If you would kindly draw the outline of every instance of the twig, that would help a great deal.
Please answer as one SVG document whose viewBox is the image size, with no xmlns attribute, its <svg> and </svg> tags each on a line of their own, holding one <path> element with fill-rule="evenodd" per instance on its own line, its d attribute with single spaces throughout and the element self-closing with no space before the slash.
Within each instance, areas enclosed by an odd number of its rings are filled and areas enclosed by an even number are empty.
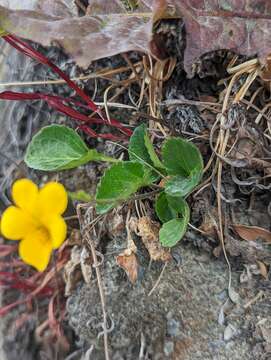
<svg viewBox="0 0 271 360">
<path fill-rule="evenodd" d="M 93 73 L 87 75 L 83 75 L 78 77 L 71 78 L 72 81 L 84 81 L 92 79 L 101 78 L 107 78 L 105 79 L 109 80 L 111 79 L 105 77 L 108 75 L 112 75 L 121 73 L 130 70 L 129 66 L 125 66 L 115 69 L 103 70 Z M 19 82 L 21 81 L 12 82 L 0 83 L 0 87 L 23 86 L 36 86 L 40 85 L 61 84 L 65 84 L 66 82 L 67 81 L 60 79 L 56 79 L 58 80 L 45 80 L 37 81 Z M 139 62 L 133 65 L 137 66 L 141 62 Z"/>
<path fill-rule="evenodd" d="M 176 106 L 182 104 L 192 105 L 199 106 L 205 106 L 203 107 L 210 106 L 220 107 L 223 106 L 219 103 L 211 102 L 198 101 L 186 99 L 171 99 L 173 100 L 169 100 L 163 101 L 161 105 L 170 106 Z"/>
<path fill-rule="evenodd" d="M 95 269 L 97 280 L 100 297 L 103 316 L 103 332 L 104 344 L 105 360 L 110 360 L 108 343 L 107 322 L 106 304 L 104 291 L 103 289 L 101 273 L 99 268 L 100 264 L 98 261 L 96 250 L 88 231 L 87 231 L 83 227 L 82 231 L 87 240 L 87 244 L 89 245 L 91 251 L 93 262 L 93 266 Z M 82 206 L 78 205 L 77 210 L 80 226 L 82 228 L 83 221 L 82 218 L 81 210 Z M 92 226 L 92 230 L 93 229 L 96 223 L 95 221 Z"/>
<path fill-rule="evenodd" d="M 103 315 L 103 325 L 104 343 L 105 359 L 108 360 L 110 359 L 109 354 L 108 344 L 107 323 L 106 303 L 102 283 L 102 279 L 99 267 L 99 265 L 95 248 L 91 239 L 88 233 L 87 232 L 86 236 L 88 240 L 88 244 L 90 245 L 90 247 L 93 259 L 93 265 L 95 269 L 96 273 L 98 286 L 99 290 L 102 309 Z"/>
<path fill-rule="evenodd" d="M 150 292 L 149 292 L 148 296 L 151 296 L 152 294 L 155 290 L 159 284 L 162 278 L 162 277 L 167 265 L 167 263 L 166 261 L 161 272 L 156 282 Z"/>
</svg>

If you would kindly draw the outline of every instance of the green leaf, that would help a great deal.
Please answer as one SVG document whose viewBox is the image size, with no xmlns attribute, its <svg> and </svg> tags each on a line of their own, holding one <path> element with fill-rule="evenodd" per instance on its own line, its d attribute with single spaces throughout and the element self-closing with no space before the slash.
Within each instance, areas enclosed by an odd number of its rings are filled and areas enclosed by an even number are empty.
<svg viewBox="0 0 271 360">
<path fill-rule="evenodd" d="M 126 200 L 141 187 L 146 185 L 144 175 L 144 168 L 142 164 L 138 162 L 130 162 L 121 162 L 113 165 L 108 169 L 106 171 L 101 179 L 97 189 L 96 198 L 97 203 L 96 208 L 97 213 L 103 214 L 117 205 L 118 203 Z"/>
<path fill-rule="evenodd" d="M 117 161 L 117 160 L 99 153 L 94 149 L 89 149 L 77 133 L 73 129 L 60 125 L 51 125 L 43 128 L 33 137 L 27 149 L 25 157 L 25 161 L 28 166 L 34 169 L 48 171 L 52 171 L 70 169 L 84 164 L 90 161 Z"/>
<path fill-rule="evenodd" d="M 133 134 L 130 139 L 128 153 L 129 151 L 129 156 L 130 160 L 140 162 L 144 165 L 146 169 L 145 173 L 147 178 L 149 178 L 150 183 L 157 181 L 160 177 L 158 172 L 155 171 L 156 163 L 157 165 L 160 161 L 155 152 L 152 144 L 148 136 L 145 124 L 142 124 L 134 130 Z"/>
<path fill-rule="evenodd" d="M 186 231 L 187 225 L 187 224 L 184 219 L 173 219 L 169 221 L 165 223 L 164 223 L 159 232 L 159 239 L 161 244 L 165 247 L 172 247 L 178 243 L 184 235 Z"/>
<path fill-rule="evenodd" d="M 157 155 L 155 151 L 152 143 L 147 133 L 147 131 L 145 131 L 144 139 L 144 143 L 148 152 L 150 158 L 154 166 L 155 167 L 162 170 L 166 168 L 165 167 L 160 160 Z"/>
<path fill-rule="evenodd" d="M 201 171 L 193 173 L 192 174 L 192 175 L 188 177 L 184 177 L 180 175 L 178 176 L 174 176 L 168 180 L 165 184 L 165 191 L 168 195 L 173 196 L 184 197 L 186 196 L 194 189 L 201 179 L 202 173 Z"/>
<path fill-rule="evenodd" d="M 201 154 L 197 147 L 191 143 L 183 139 L 179 138 L 171 138 L 165 142 L 162 149 L 162 153 L 163 163 L 165 166 L 169 175 L 180 175 L 184 177 L 189 177 L 194 172 L 201 173 L 203 169 L 203 162 Z"/>
<path fill-rule="evenodd" d="M 184 199 L 180 198 L 173 197 L 167 196 L 167 199 L 169 207 L 181 215 L 181 218 L 172 219 L 165 223 L 164 223 L 159 232 L 159 240 L 163 246 L 170 247 L 174 246 L 177 242 L 181 240 L 184 235 L 186 231 L 190 216 L 190 211 L 189 207 L 187 203 Z"/>
<path fill-rule="evenodd" d="M 164 193 L 166 192 L 161 192 L 158 196 L 155 203 L 155 209 L 156 213 L 162 223 L 167 222 L 172 219 L 177 218 L 178 214 L 178 211 L 175 211 L 174 208 L 170 207 L 169 204 L 167 197 L 168 196 Z"/>
<path fill-rule="evenodd" d="M 136 128 L 133 133 L 130 139 L 128 153 L 129 151 L 129 157 L 131 161 L 137 161 L 142 163 L 145 165 L 146 163 L 153 166 L 150 156 L 146 147 L 144 138 L 146 133 L 146 124 L 142 124 Z"/>
<path fill-rule="evenodd" d="M 170 208 L 179 214 L 184 218 L 189 219 L 186 221 L 189 221 L 190 214 L 190 210 L 186 200 L 180 197 L 174 197 L 167 195 L 167 200 Z"/>
<path fill-rule="evenodd" d="M 184 218 L 189 218 L 189 214 L 190 212 L 189 207 L 186 201 L 181 197 L 176 197 L 170 196 L 164 192 L 160 193 L 156 200 L 155 207 L 156 213 L 160 220 L 160 221 L 164 223 L 176 218 L 180 216 Z"/>
</svg>

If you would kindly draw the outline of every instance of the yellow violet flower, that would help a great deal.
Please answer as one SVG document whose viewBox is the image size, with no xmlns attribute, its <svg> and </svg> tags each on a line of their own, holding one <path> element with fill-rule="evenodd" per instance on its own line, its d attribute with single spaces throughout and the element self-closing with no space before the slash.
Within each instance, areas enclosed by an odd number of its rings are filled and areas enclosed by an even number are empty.
<svg viewBox="0 0 271 360">
<path fill-rule="evenodd" d="M 62 184 L 55 182 L 49 182 L 40 189 L 35 183 L 28 179 L 20 179 L 13 184 L 12 191 L 12 196 L 15 206 L 8 207 L 3 213 L 0 226 L 2 235 L 11 240 L 20 240 L 19 249 L 19 254 L 24 262 L 34 267 L 39 271 L 44 271 L 49 263 L 52 250 L 60 247 L 66 237 L 67 227 L 62 215 L 67 208 L 68 200 L 67 192 Z"/>
</svg>

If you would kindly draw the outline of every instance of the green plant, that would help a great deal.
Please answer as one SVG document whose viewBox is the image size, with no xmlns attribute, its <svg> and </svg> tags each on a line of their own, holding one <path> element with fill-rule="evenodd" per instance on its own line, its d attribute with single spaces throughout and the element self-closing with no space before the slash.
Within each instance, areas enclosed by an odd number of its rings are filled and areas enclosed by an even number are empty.
<svg viewBox="0 0 271 360">
<path fill-rule="evenodd" d="M 155 202 L 156 213 L 162 224 L 159 235 L 160 241 L 163 246 L 170 247 L 174 246 L 184 235 L 190 218 L 190 210 L 185 198 L 189 195 L 199 182 L 202 176 L 203 168 L 203 162 L 202 157 L 197 147 L 183 138 L 169 138 L 163 143 L 161 154 L 161 161 L 156 153 L 147 132 L 146 126 L 142 124 L 135 129 L 131 137 L 128 150 L 129 156 L 129 161 L 121 161 L 104 155 L 93 149 L 89 149 L 76 132 L 64 126 L 52 125 L 44 128 L 37 134 L 33 138 L 27 149 L 25 160 L 28 166 L 37 169 L 51 171 L 69 169 L 82 165 L 90 161 L 103 161 L 114 162 L 114 164 L 106 170 L 97 187 L 96 196 L 96 210 L 98 214 L 104 214 L 122 202 L 126 201 L 141 188 L 154 185 L 160 182 L 160 191 Z"/>
<path fill-rule="evenodd" d="M 190 215 L 190 210 L 185 198 L 195 187 L 199 182 L 201 178 L 203 169 L 203 161 L 200 153 L 197 147 L 184 139 L 178 138 L 171 138 L 165 141 L 162 147 L 162 161 L 157 155 L 147 133 L 146 126 L 143 124 L 136 128 L 130 140 L 128 152 L 130 161 L 112 165 L 105 173 L 97 187 L 96 199 L 98 203 L 96 208 L 98 213 L 102 214 L 114 207 L 120 202 L 129 199 L 129 197 L 141 188 L 155 183 L 162 178 L 164 184 L 155 202 L 155 208 L 157 215 L 163 224 L 160 230 L 159 237 L 160 241 L 163 246 L 172 247 L 182 238 L 186 230 Z"/>
</svg>

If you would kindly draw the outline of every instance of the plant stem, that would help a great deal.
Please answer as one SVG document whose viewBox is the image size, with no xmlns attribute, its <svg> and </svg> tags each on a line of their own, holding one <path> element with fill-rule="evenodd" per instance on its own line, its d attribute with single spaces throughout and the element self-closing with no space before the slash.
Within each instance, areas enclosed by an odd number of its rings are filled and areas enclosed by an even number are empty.
<svg viewBox="0 0 271 360">
<path fill-rule="evenodd" d="M 116 159 L 105 155 L 101 157 L 100 160 L 101 161 L 113 163 L 117 163 L 121 161 L 122 160 Z"/>
<path fill-rule="evenodd" d="M 97 106 L 81 88 L 73 81 L 59 68 L 46 57 L 32 47 L 27 43 L 13 35 L 9 34 L 1 37 L 6 41 L 12 46 L 29 57 L 36 60 L 41 63 L 48 66 L 64 80 L 70 88 L 71 88 L 89 105 L 90 109 L 98 113 L 100 117 L 104 120 L 103 116 L 100 109 Z"/>
</svg>

